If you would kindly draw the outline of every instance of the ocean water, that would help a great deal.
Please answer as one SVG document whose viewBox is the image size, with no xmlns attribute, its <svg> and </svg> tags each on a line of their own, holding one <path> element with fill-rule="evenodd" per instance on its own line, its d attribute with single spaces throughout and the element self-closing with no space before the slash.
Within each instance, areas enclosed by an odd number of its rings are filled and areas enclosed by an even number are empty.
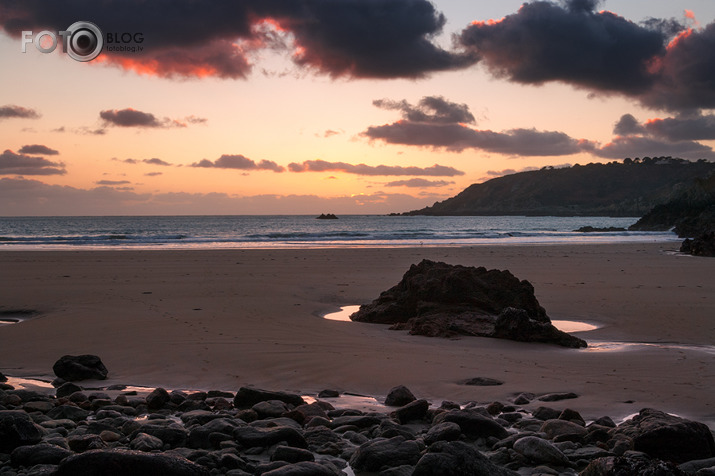
<svg viewBox="0 0 715 476">
<path fill-rule="evenodd" d="M 627 232 L 585 233 L 573 231 L 583 226 L 628 228 L 638 218 L 588 217 L 442 217 L 351 215 L 341 216 L 336 220 L 319 220 L 312 216 L 283 216 L 135 216 L 91 217 L 0 217 L 0 250 L 25 249 L 199 249 L 222 248 L 276 248 L 432 246 L 507 244 L 678 241 L 673 232 Z"/>
</svg>

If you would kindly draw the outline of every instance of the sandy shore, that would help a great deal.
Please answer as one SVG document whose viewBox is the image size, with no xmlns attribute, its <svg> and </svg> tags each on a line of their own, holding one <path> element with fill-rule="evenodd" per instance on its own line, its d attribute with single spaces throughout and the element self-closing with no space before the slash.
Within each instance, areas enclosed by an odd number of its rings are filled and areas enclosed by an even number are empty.
<svg viewBox="0 0 715 476">
<path fill-rule="evenodd" d="M 111 373 L 109 382 L 170 388 L 235 390 L 245 385 L 313 394 L 325 388 L 381 396 L 398 383 L 406 385 L 420 398 L 428 398 L 437 406 L 442 400 L 492 402 L 519 393 L 575 392 L 581 397 L 547 405 L 558 408 L 572 407 L 588 418 L 606 415 L 619 418 L 649 406 L 701 421 L 715 428 L 715 352 L 715 260 L 664 253 L 672 244 L 645 244 L 524 246 L 487 246 L 448 248 L 281 250 L 136 251 L 0 251 L 0 310 L 31 309 L 41 313 L 36 318 L 14 325 L 0 326 L 0 371 L 8 375 L 53 378 L 51 367 L 62 354 L 99 354 Z M 577 335 L 589 341 L 617 341 L 662 343 L 657 346 L 639 346 L 616 352 L 565 349 L 554 346 L 481 338 L 450 340 L 411 336 L 376 325 L 323 320 L 319 315 L 345 305 L 366 303 L 397 282 L 410 265 L 426 258 L 458 264 L 507 269 L 534 285 L 538 299 L 552 319 L 597 322 L 601 328 Z M 467 387 L 456 382 L 478 376 L 500 379 L 506 384 L 494 387 Z"/>
</svg>

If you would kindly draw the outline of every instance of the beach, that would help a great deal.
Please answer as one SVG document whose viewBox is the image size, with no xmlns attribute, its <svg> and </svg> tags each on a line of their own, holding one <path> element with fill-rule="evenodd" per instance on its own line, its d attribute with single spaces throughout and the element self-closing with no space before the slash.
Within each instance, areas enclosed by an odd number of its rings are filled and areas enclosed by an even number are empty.
<svg viewBox="0 0 715 476">
<path fill-rule="evenodd" d="M 172 389 L 236 390 L 245 385 L 314 395 L 325 388 L 383 398 L 393 386 L 404 385 L 436 406 L 443 400 L 466 402 L 508 401 L 520 393 L 574 392 L 578 398 L 546 404 L 555 408 L 572 408 L 591 419 L 606 415 L 619 419 L 648 406 L 715 426 L 715 351 L 715 276 L 712 259 L 674 254 L 674 242 L 555 245 L 300 249 L 0 251 L 0 310 L 34 310 L 37 316 L 17 324 L 0 326 L 0 372 L 10 376 L 53 379 L 52 365 L 61 355 L 97 354 L 109 369 L 109 379 L 97 385 L 123 384 Z M 508 270 L 533 284 L 538 300 L 552 320 L 585 321 L 599 326 L 597 330 L 575 334 L 592 344 L 580 351 L 549 345 L 472 337 L 445 339 L 414 336 L 381 325 L 333 321 L 320 316 L 348 305 L 366 304 L 398 282 L 409 266 L 425 258 L 450 263 Z M 476 376 L 503 380 L 503 385 L 487 387 L 465 386 L 459 382 Z M 602 342 L 645 343 L 605 351 Z M 534 400 L 529 409 L 545 404 Z"/>
</svg>

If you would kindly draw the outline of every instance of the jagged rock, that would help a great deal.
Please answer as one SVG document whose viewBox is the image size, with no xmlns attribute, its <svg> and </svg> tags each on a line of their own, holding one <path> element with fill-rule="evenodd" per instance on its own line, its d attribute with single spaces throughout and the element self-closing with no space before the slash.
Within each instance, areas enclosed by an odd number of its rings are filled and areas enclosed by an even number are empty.
<svg viewBox="0 0 715 476">
<path fill-rule="evenodd" d="M 57 469 L 56 476 L 98 476 L 111 474 L 113 476 L 133 476 L 154 474 L 158 475 L 165 474 L 175 476 L 209 476 L 209 471 L 203 467 L 179 456 L 155 453 L 146 453 L 122 450 L 91 450 L 78 455 L 71 456 L 62 461 Z"/>
<path fill-rule="evenodd" d="M 519 476 L 515 472 L 498 466 L 491 462 L 474 448 L 462 442 L 456 441 L 452 442 L 437 442 L 430 446 L 427 453 L 419 459 L 412 474 L 414 476 L 431 476 L 435 475 L 446 476 L 480 475 L 501 476 Z"/>
<path fill-rule="evenodd" d="M 53 366 L 53 370 L 56 376 L 66 381 L 78 381 L 92 379 L 102 380 L 107 379 L 108 371 L 98 356 L 94 355 L 78 355 L 80 356 L 64 355 Z"/>
<path fill-rule="evenodd" d="M 415 465 L 420 458 L 421 450 L 418 444 L 414 441 L 409 441 L 401 436 L 397 436 L 389 439 L 381 438 L 377 438 L 366 443 L 360 446 L 353 455 L 350 460 L 350 464 L 353 469 L 358 472 L 363 472 L 368 471 L 377 472 L 384 468 L 394 467 L 404 465 Z"/>
<path fill-rule="evenodd" d="M 483 267 L 468 267 L 425 260 L 416 265 L 412 265 L 397 285 L 384 292 L 369 305 L 364 305 L 350 317 L 353 321 L 392 324 L 392 329 L 408 330 L 411 334 L 446 337 L 465 335 L 502 338 L 524 341 L 548 342 L 570 347 L 586 347 L 585 341 L 558 330 L 551 323 L 544 308 L 540 306 L 534 294 L 534 288 L 528 281 L 516 279 L 509 271 L 489 270 Z"/>
<path fill-rule="evenodd" d="M 634 450 L 646 453 L 654 458 L 681 463 L 693 460 L 715 457 L 715 442 L 712 434 L 707 425 L 678 417 L 653 409 L 643 409 L 636 416 L 620 425 L 611 431 L 611 436 L 615 438 L 626 436 L 632 440 Z"/>
<path fill-rule="evenodd" d="M 402 385 L 390 389 L 385 400 L 385 405 L 390 406 L 402 406 L 407 404 L 416 400 L 416 398 L 408 388 Z"/>
<path fill-rule="evenodd" d="M 299 395 L 282 392 L 270 391 L 248 387 L 241 387 L 234 398 L 234 406 L 237 408 L 250 408 L 254 405 L 262 401 L 277 400 L 297 406 L 307 403 Z"/>
</svg>

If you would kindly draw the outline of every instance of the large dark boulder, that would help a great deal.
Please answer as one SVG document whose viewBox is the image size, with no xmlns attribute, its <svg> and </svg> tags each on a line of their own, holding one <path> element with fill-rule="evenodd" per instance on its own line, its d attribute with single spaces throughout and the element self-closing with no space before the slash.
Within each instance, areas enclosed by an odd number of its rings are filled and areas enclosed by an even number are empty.
<svg viewBox="0 0 715 476">
<path fill-rule="evenodd" d="M 94 355 L 78 355 L 80 356 L 64 355 L 53 366 L 53 370 L 56 376 L 66 381 L 77 381 L 93 379 L 100 380 L 107 379 L 108 371 L 98 356 Z"/>
<path fill-rule="evenodd" d="M 465 335 L 502 338 L 525 341 L 549 342 L 570 347 L 586 347 L 586 342 L 556 329 L 534 295 L 534 287 L 527 281 L 518 279 L 507 270 L 488 270 L 483 267 L 468 267 L 425 260 L 416 265 L 412 265 L 397 285 L 384 292 L 370 304 L 361 306 L 359 310 L 350 316 L 353 321 L 390 324 L 392 329 L 407 330 L 412 334 L 445 337 Z"/>
<path fill-rule="evenodd" d="M 14 466 L 33 466 L 39 464 L 58 464 L 67 457 L 75 453 L 71 451 L 49 443 L 41 443 L 36 445 L 21 446 L 16 448 L 11 455 L 11 461 Z"/>
<path fill-rule="evenodd" d="M 179 456 L 156 453 L 144 453 L 135 451 L 117 450 L 92 450 L 77 455 L 71 456 L 61 462 L 55 476 L 103 476 L 107 475 L 120 476 L 157 475 L 188 476 L 209 476 L 209 471 L 203 467 Z"/>
<path fill-rule="evenodd" d="M 427 453 L 420 458 L 412 474 L 414 476 L 431 476 L 435 475 L 446 476 L 480 475 L 501 476 L 516 476 L 518 473 L 498 466 L 491 462 L 483 455 L 473 447 L 462 442 L 457 441 L 449 442 L 440 441 L 431 445 Z"/>
<path fill-rule="evenodd" d="M 643 409 L 636 416 L 620 425 L 611 431 L 611 437 L 618 438 L 624 436 L 632 440 L 634 450 L 646 453 L 654 458 L 677 463 L 682 463 L 693 460 L 710 458 L 715 456 L 715 442 L 712 434 L 707 425 L 678 417 L 653 409 Z"/>
<path fill-rule="evenodd" d="M 276 400 L 296 406 L 307 404 L 300 395 L 277 391 L 271 391 L 248 387 L 241 387 L 234 397 L 234 406 L 237 408 L 250 408 L 260 402 Z"/>
<path fill-rule="evenodd" d="M 42 439 L 43 433 L 42 428 L 35 424 L 26 412 L 14 410 L 0 411 L 0 453 L 9 453 L 17 447 L 36 444 Z"/>
</svg>

